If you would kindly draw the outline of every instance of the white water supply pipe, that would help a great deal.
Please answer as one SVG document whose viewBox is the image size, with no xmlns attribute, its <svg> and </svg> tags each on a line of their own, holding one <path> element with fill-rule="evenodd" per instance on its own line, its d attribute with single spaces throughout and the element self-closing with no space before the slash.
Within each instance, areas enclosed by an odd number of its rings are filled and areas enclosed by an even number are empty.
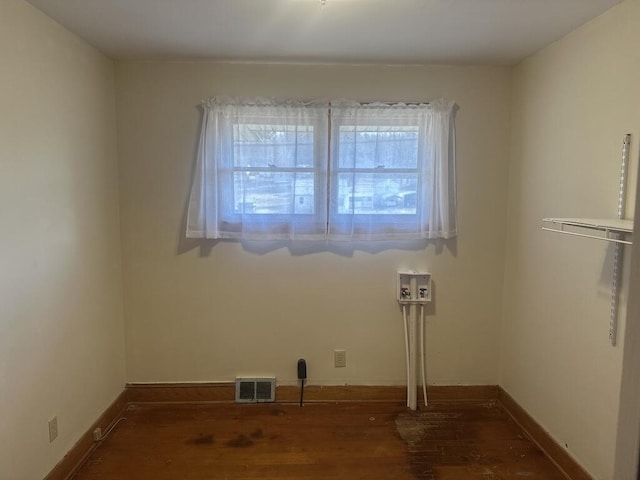
<svg viewBox="0 0 640 480">
<path fill-rule="evenodd" d="M 407 381 L 407 406 L 409 406 L 410 390 L 410 358 L 409 343 L 408 324 L 408 320 L 406 310 L 406 304 L 402 305 L 405 342 L 406 361 Z"/>
<path fill-rule="evenodd" d="M 414 302 L 410 304 L 409 329 L 409 350 L 410 356 L 409 377 L 409 388 L 408 392 L 409 398 L 408 405 L 411 410 L 417 410 L 417 354 L 416 356 L 417 350 L 417 306 Z M 417 299 L 417 279 L 412 276 L 410 280 L 410 299 Z"/>
<path fill-rule="evenodd" d="M 428 407 L 427 394 L 426 371 L 426 359 L 425 346 L 426 326 L 426 322 L 424 314 L 424 304 L 419 305 L 421 309 L 420 318 L 420 326 L 421 348 L 421 360 L 422 382 L 423 389 L 424 405 Z"/>
</svg>

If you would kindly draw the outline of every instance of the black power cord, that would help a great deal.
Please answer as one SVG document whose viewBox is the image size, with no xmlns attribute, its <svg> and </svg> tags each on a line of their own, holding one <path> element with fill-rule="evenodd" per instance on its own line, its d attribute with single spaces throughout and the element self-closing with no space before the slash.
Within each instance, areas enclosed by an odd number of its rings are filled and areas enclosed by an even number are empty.
<svg viewBox="0 0 640 480">
<path fill-rule="evenodd" d="M 303 406 L 304 386 L 307 375 L 306 361 L 303 359 L 299 359 L 297 365 L 297 371 L 298 379 L 301 380 L 301 385 L 300 404 L 301 408 Z"/>
</svg>

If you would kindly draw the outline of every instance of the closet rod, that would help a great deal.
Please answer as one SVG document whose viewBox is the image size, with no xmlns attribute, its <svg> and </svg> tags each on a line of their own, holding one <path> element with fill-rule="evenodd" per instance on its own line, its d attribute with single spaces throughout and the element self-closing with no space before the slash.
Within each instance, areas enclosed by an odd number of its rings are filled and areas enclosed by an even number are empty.
<svg viewBox="0 0 640 480">
<path fill-rule="evenodd" d="M 593 235 L 583 234 L 575 232 L 572 232 L 560 229 L 556 229 L 547 227 L 542 227 L 542 230 L 552 232 L 559 233 L 567 235 L 571 235 L 580 237 L 589 238 L 611 242 L 615 243 L 628 245 L 632 245 L 631 241 L 622 240 L 618 238 L 597 236 Z"/>
</svg>

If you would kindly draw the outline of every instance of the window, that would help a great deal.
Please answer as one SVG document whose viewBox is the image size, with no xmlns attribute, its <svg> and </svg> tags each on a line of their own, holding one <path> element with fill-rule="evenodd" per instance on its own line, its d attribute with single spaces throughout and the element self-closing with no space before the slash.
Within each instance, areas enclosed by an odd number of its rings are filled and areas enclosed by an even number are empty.
<svg viewBox="0 0 640 480">
<path fill-rule="evenodd" d="M 314 178 L 319 173 L 314 158 L 314 126 L 287 123 L 285 119 L 256 119 L 233 123 L 232 139 L 233 145 L 232 154 L 233 164 L 229 170 L 229 177 L 222 180 L 221 184 L 229 189 L 230 201 L 222 203 L 228 207 L 233 207 L 231 214 L 258 214 L 262 215 L 313 214 L 317 209 L 315 202 L 316 195 Z"/>
<path fill-rule="evenodd" d="M 210 101 L 205 104 L 199 153 L 189 207 L 187 236 L 198 238 L 238 238 L 268 240 L 325 238 L 327 221 L 326 206 L 326 190 L 328 130 L 327 104 L 308 105 L 298 102 L 279 104 L 273 102 L 245 103 Z"/>
<path fill-rule="evenodd" d="M 377 240 L 447 237 L 455 236 L 455 208 L 453 132 L 453 103 L 442 101 L 412 106 L 340 102 L 329 104 L 277 103 L 265 100 L 243 103 L 219 101 L 206 101 L 198 159 L 189 206 L 187 236 L 202 238 Z"/>
<path fill-rule="evenodd" d="M 423 119 L 428 106 L 402 107 L 375 105 L 333 105 L 331 111 L 332 138 L 330 183 L 331 200 L 329 234 L 334 239 L 390 239 L 415 238 L 422 211 L 426 206 L 421 194 L 428 179 L 422 179 L 423 166 L 426 138 Z"/>
</svg>

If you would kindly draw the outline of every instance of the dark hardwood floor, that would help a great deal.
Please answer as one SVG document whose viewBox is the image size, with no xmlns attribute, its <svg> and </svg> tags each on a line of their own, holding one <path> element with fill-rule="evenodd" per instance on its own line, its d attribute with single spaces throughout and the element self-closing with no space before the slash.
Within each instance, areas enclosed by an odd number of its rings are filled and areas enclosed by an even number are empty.
<svg viewBox="0 0 640 480">
<path fill-rule="evenodd" d="M 125 413 L 125 418 L 96 449 L 73 478 L 77 480 L 200 480 L 279 479 L 318 480 L 322 479 L 375 480 L 379 479 L 486 480 L 536 479 L 553 480 L 566 479 L 512 421 L 498 404 L 491 402 L 480 404 L 441 404 L 413 413 L 400 404 L 308 404 L 304 406 L 273 404 L 240 405 L 228 404 L 170 405 L 131 405 Z"/>
</svg>

